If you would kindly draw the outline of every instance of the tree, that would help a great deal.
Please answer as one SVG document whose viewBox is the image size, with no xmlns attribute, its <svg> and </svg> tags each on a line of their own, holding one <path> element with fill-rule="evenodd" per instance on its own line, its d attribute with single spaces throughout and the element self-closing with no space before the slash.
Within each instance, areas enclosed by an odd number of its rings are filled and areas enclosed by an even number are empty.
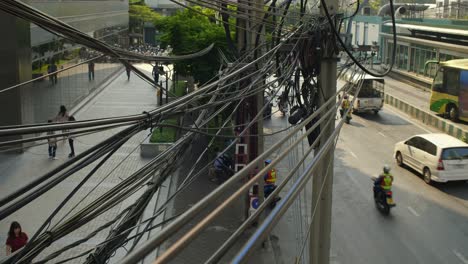
<svg viewBox="0 0 468 264">
<path fill-rule="evenodd" d="M 134 0 L 129 6 L 129 12 L 130 20 L 142 22 L 154 22 L 161 17 L 160 15 L 144 4 L 145 3 L 141 1 L 135 2 Z"/>
<path fill-rule="evenodd" d="M 160 40 L 163 47 L 170 45 L 174 55 L 180 55 L 194 53 L 208 47 L 211 43 L 215 43 L 215 48 L 209 53 L 201 57 L 175 63 L 175 69 L 180 75 L 193 76 L 196 82 L 203 83 L 208 81 L 217 74 L 220 64 L 217 48 L 220 48 L 223 52 L 227 52 L 227 43 L 223 26 L 220 24 L 216 23 L 215 14 L 213 10 L 203 8 L 194 6 L 195 11 L 189 9 L 185 9 L 176 13 L 175 15 L 161 18 L 156 21 L 156 26 L 162 33 Z"/>
</svg>

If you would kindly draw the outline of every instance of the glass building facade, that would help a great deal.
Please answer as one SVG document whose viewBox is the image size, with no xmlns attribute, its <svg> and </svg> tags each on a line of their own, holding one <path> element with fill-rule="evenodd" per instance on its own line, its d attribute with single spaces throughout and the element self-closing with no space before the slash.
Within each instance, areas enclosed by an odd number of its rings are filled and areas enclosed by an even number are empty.
<svg viewBox="0 0 468 264">
<path fill-rule="evenodd" d="M 96 59 L 91 68 L 86 61 L 99 55 L 95 52 L 69 40 L 51 33 L 32 23 L 26 22 L 6 13 L 0 13 L 1 26 L 0 31 L 3 36 L 12 36 L 5 40 L 0 50 L 3 59 L 0 63 L 3 70 L 0 80 L 0 90 L 7 89 L 17 84 L 37 78 L 34 82 L 9 90 L 3 96 L 0 106 L 0 111 L 11 113 L 5 118 L 0 118 L 0 122 L 4 125 L 11 125 L 31 123 L 43 123 L 52 118 L 56 115 L 58 107 L 63 104 L 70 110 L 76 106 L 86 97 L 122 68 L 120 64 L 108 58 L 102 58 Z M 128 43 L 129 4 L 127 0 L 27 0 L 26 3 L 37 9 L 58 19 L 91 36 L 114 46 L 127 47 Z M 44 76 L 51 72 L 61 69 L 65 70 L 49 77 Z"/>
</svg>

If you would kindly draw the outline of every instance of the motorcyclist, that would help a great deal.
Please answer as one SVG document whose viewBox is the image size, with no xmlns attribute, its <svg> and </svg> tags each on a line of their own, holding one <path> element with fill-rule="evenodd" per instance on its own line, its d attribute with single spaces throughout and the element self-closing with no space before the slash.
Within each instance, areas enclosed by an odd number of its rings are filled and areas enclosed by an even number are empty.
<svg viewBox="0 0 468 264">
<path fill-rule="evenodd" d="M 346 114 L 346 112 L 350 107 L 350 103 L 349 98 L 347 94 L 345 94 L 343 98 L 342 105 L 341 103 L 341 108 L 340 113 L 342 119 L 345 112 Z M 350 114 L 348 111 L 348 115 Z"/>
<path fill-rule="evenodd" d="M 391 169 L 389 165 L 384 165 L 383 169 L 383 173 L 379 175 L 379 177 L 375 180 L 374 185 L 374 197 L 376 197 L 377 193 L 383 190 L 383 191 L 388 192 L 386 191 L 391 191 L 392 184 L 394 179 L 390 172 Z"/>
<path fill-rule="evenodd" d="M 211 176 L 210 177 L 210 181 L 214 182 L 221 183 L 231 176 L 233 171 L 232 168 L 232 162 L 229 156 L 225 153 L 217 153 L 217 157 L 214 161 L 212 170 L 210 172 Z"/>
<path fill-rule="evenodd" d="M 266 199 L 275 189 L 276 187 L 276 170 L 277 169 L 273 168 L 264 176 L 264 193 Z M 265 166 L 269 165 L 272 162 L 270 161 L 272 160 L 268 159 L 266 160 L 265 161 Z"/>
</svg>

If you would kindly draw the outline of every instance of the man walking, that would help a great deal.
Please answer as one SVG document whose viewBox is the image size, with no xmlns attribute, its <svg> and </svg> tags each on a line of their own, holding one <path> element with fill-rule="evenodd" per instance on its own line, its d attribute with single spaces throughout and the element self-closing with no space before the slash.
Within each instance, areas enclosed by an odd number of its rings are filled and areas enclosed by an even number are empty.
<svg viewBox="0 0 468 264">
<path fill-rule="evenodd" d="M 152 74 L 154 79 L 154 83 L 157 85 L 159 82 L 159 68 L 157 62 L 153 67 Z"/>
<path fill-rule="evenodd" d="M 88 64 L 88 71 L 89 81 L 94 80 L 94 65 L 95 67 L 94 61 L 90 61 Z"/>
</svg>

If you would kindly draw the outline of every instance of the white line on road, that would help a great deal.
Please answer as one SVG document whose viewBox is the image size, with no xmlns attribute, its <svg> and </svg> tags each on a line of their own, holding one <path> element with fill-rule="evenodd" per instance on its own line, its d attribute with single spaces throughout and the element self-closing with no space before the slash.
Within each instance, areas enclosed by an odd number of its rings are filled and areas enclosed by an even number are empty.
<svg viewBox="0 0 468 264">
<path fill-rule="evenodd" d="M 454 250 L 456 249 L 452 250 L 454 254 L 458 257 L 463 264 L 468 264 L 468 260 L 460 253 L 456 250 Z"/>
<path fill-rule="evenodd" d="M 358 158 L 356 154 L 354 152 L 350 151 L 349 151 L 352 156 L 357 159 Z"/>
<path fill-rule="evenodd" d="M 377 132 L 384 137 L 388 137 L 386 135 L 381 132 Z"/>
<path fill-rule="evenodd" d="M 414 215 L 419 217 L 420 216 L 412 207 L 408 206 L 409 211 L 414 214 Z"/>
</svg>

